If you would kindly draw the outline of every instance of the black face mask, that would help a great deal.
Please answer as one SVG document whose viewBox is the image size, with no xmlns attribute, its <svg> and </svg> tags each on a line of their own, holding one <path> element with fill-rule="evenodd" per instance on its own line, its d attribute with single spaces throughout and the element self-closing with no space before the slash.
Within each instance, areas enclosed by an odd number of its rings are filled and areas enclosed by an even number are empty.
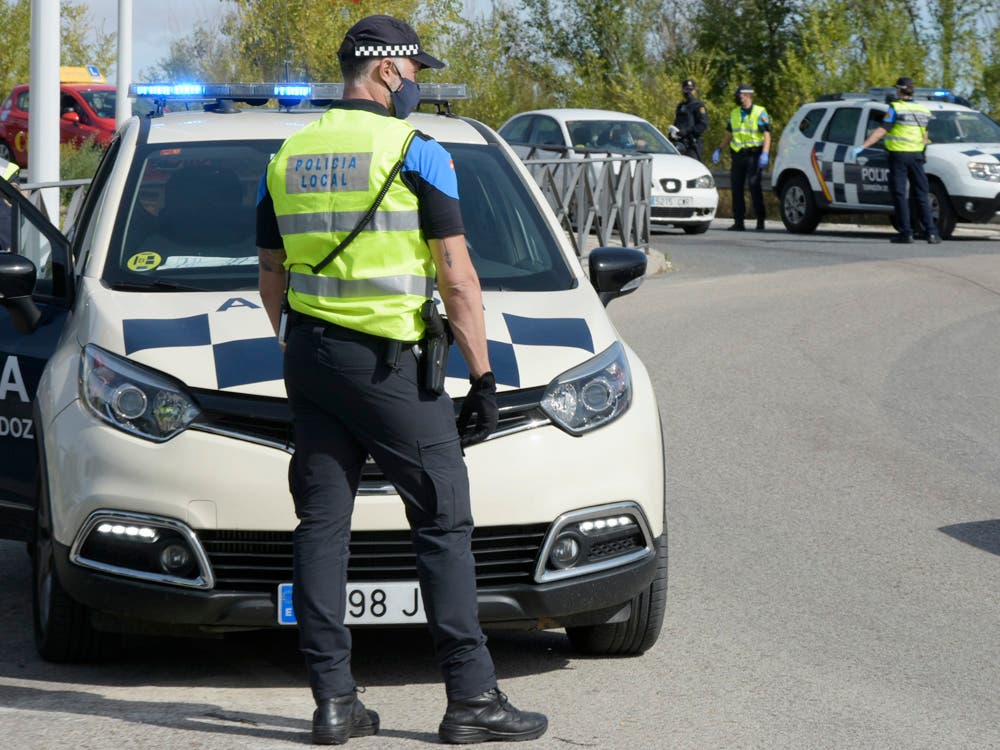
<svg viewBox="0 0 1000 750">
<path fill-rule="evenodd" d="M 416 108 L 420 102 L 420 86 L 415 82 L 402 76 L 398 68 L 394 65 L 395 69 L 401 80 L 400 86 L 395 90 L 389 88 L 390 96 L 394 111 L 394 116 L 399 119 L 406 119 Z"/>
</svg>

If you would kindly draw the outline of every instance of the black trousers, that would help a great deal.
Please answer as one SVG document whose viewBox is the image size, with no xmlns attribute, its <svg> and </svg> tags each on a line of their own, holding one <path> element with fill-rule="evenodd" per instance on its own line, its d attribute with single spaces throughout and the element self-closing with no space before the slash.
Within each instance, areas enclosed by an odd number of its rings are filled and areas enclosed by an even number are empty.
<svg viewBox="0 0 1000 750">
<path fill-rule="evenodd" d="M 432 394 L 417 385 L 417 359 L 412 348 L 404 348 L 395 368 L 384 363 L 384 340 L 335 326 L 300 322 L 291 329 L 285 353 L 284 376 L 294 423 L 295 453 L 290 465 L 289 481 L 299 523 L 294 533 L 293 602 L 313 694 L 316 701 L 350 693 L 356 686 L 351 670 L 351 633 L 344 623 L 351 517 L 363 465 L 369 453 L 402 497 L 416 555 L 418 577 L 432 639 L 450 700 L 472 697 L 496 686 L 495 670 L 478 619 L 474 561 L 471 551 L 472 519 L 467 471 L 460 447 L 451 398 Z"/>
<path fill-rule="evenodd" d="M 684 138 L 681 143 L 684 147 L 683 153 L 699 161 L 702 161 L 702 140 L 699 138 Z"/>
<path fill-rule="evenodd" d="M 910 201 L 907 196 L 907 182 L 909 182 L 911 196 L 919 214 L 922 228 L 929 235 L 936 234 L 937 230 L 930 207 L 928 194 L 929 188 L 928 181 L 924 167 L 925 158 L 923 152 L 899 152 L 889 151 L 890 186 L 893 204 L 900 234 L 913 235 L 911 219 Z"/>
<path fill-rule="evenodd" d="M 762 171 L 759 165 L 759 159 L 762 149 L 758 148 L 747 148 L 731 154 L 731 185 L 733 218 L 736 225 L 742 226 L 745 220 L 746 208 L 744 193 L 744 187 L 748 188 L 750 193 L 755 216 L 758 223 L 762 223 L 765 218 L 765 211 L 763 194 L 761 182 Z"/>
</svg>

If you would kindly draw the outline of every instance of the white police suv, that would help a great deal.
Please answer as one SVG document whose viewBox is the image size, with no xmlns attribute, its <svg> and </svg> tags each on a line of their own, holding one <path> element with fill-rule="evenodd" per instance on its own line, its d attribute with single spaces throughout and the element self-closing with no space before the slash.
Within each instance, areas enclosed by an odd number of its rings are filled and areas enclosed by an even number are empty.
<svg viewBox="0 0 1000 750">
<path fill-rule="evenodd" d="M 254 209 L 259 178 L 282 140 L 322 112 L 303 108 L 340 96 L 339 86 L 214 85 L 136 88 L 132 92 L 208 100 L 208 107 L 127 121 L 119 130 L 97 171 L 72 230 L 63 236 L 9 184 L 0 181 L 0 191 L 12 205 L 15 251 L 0 258 L 0 402 L 0 533 L 27 541 L 33 561 L 34 628 L 39 652 L 50 661 L 92 658 L 105 652 L 116 631 L 214 632 L 295 625 L 290 595 L 292 531 L 296 522 L 287 486 L 288 455 L 294 451 L 279 350 L 258 296 Z M 638 654 L 656 642 L 664 612 L 667 577 L 664 456 L 658 408 L 647 372 L 607 318 L 602 304 L 637 287 L 646 271 L 643 252 L 624 248 L 598 248 L 589 257 L 589 281 L 541 193 L 510 148 L 489 127 L 451 114 L 417 114 L 411 122 L 449 148 L 457 171 L 470 250 L 482 281 L 491 361 L 499 384 L 500 427 L 488 441 L 467 449 L 476 524 L 473 540 L 481 617 L 486 627 L 564 628 L 577 649 L 600 654 Z M 348 620 L 351 624 L 404 626 L 425 621 L 403 504 L 371 463 L 356 502 L 349 569 Z M 447 387 L 458 398 L 466 393 L 468 372 L 456 348 L 449 364 Z M 234 102 L 258 103 L 277 97 L 280 109 L 238 109 Z M 423 86 L 426 95 L 441 101 L 452 87 Z"/>
<path fill-rule="evenodd" d="M 783 130 L 773 168 L 772 185 L 779 198 L 781 217 L 789 232 L 813 232 L 825 213 L 892 213 L 887 154 L 883 139 L 851 160 L 849 155 L 853 146 L 860 146 L 869 134 L 879 126 L 887 110 L 886 97 L 895 89 L 873 88 L 866 94 L 838 94 L 821 97 L 818 101 L 801 106 Z M 989 222 L 1000 210 L 1000 125 L 968 106 L 968 102 L 942 89 L 917 89 L 913 98 L 932 111 L 925 167 L 929 181 L 931 206 L 941 237 L 950 238 L 957 222 Z"/>
</svg>

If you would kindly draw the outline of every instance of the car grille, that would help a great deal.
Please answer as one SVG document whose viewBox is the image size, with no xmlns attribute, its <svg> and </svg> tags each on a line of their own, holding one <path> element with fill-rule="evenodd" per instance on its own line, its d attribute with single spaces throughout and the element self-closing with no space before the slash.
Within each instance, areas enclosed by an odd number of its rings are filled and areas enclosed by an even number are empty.
<svg viewBox="0 0 1000 750">
<path fill-rule="evenodd" d="M 292 532 L 268 531 L 204 530 L 197 532 L 213 569 L 217 590 L 273 592 L 279 583 L 292 582 Z M 474 528 L 472 538 L 477 586 L 506 585 L 532 582 L 536 563 L 548 525 L 535 525 Z M 416 581 L 415 557 L 408 530 L 381 532 L 355 531 L 351 534 L 348 579 L 353 582 Z"/>
<path fill-rule="evenodd" d="M 695 214 L 695 209 L 690 207 L 654 207 L 651 208 L 651 216 L 655 218 L 692 218 Z"/>
<path fill-rule="evenodd" d="M 191 428 L 293 452 L 294 446 L 290 409 L 285 399 L 272 398 L 195 389 L 194 394 L 202 412 Z M 545 388 L 533 388 L 498 394 L 497 400 L 500 413 L 497 429 L 489 438 L 494 439 L 513 433 L 551 423 L 539 405 Z M 363 469 L 359 494 L 386 494 L 394 492 L 377 465 L 370 458 Z M 456 419 L 460 411 L 463 399 L 454 399 Z"/>
</svg>

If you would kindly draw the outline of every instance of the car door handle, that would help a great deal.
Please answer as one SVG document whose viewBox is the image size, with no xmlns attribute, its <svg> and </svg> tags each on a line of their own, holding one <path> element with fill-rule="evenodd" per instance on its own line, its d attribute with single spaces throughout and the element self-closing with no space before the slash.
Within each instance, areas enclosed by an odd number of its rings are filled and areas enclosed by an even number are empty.
<svg viewBox="0 0 1000 750">
<path fill-rule="evenodd" d="M 856 158 L 856 163 L 863 166 L 867 164 L 868 160 L 868 158 L 863 156 L 860 156 Z"/>
</svg>

